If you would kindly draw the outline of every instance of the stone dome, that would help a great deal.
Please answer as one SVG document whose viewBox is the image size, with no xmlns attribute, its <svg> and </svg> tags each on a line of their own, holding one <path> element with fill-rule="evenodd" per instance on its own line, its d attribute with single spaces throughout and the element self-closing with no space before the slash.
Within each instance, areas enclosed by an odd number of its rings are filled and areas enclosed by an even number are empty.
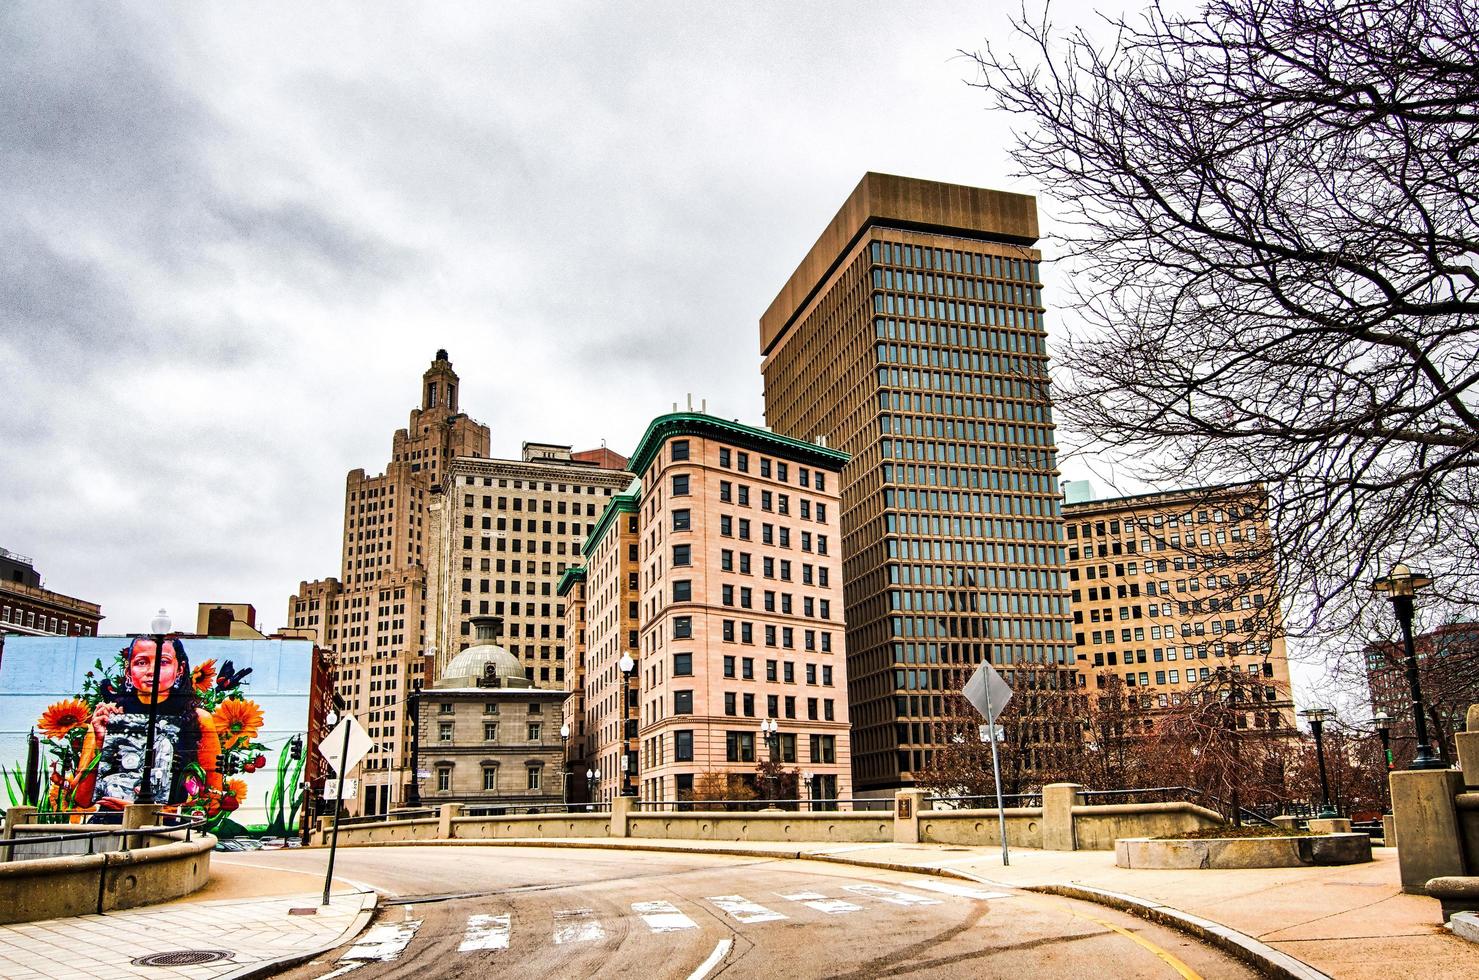
<svg viewBox="0 0 1479 980">
<path fill-rule="evenodd" d="M 492 618 L 477 617 L 474 622 L 479 643 L 460 652 L 448 662 L 434 686 L 440 688 L 460 688 L 480 686 L 523 687 L 531 686 L 525 675 L 524 667 L 515 655 L 492 641 L 498 622 Z M 496 676 L 497 682 L 489 683 Z"/>
</svg>

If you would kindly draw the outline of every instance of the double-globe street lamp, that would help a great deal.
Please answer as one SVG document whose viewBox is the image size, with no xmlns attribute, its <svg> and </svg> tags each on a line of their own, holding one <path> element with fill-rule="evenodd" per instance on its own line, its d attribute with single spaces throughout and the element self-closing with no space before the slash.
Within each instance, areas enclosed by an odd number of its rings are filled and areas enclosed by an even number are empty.
<svg viewBox="0 0 1479 980">
<path fill-rule="evenodd" d="M 570 734 L 570 728 L 568 722 L 563 722 L 559 731 L 562 743 L 561 770 L 562 796 L 562 806 L 565 812 L 569 811 L 568 788 L 569 784 L 568 741 Z"/>
<path fill-rule="evenodd" d="M 627 653 L 623 653 L 618 663 L 622 678 L 622 703 L 623 707 L 622 726 L 622 747 L 621 768 L 622 778 L 620 796 L 636 796 L 635 780 L 636 754 L 631 748 L 630 741 L 633 734 L 630 718 L 630 680 L 636 664 L 635 660 Z"/>
<path fill-rule="evenodd" d="M 1308 721 L 1316 743 L 1318 767 L 1321 787 L 1321 808 L 1317 815 L 1317 819 L 1328 819 L 1338 817 L 1337 811 L 1331 806 L 1328 779 L 1323 747 L 1323 725 L 1325 720 L 1333 714 L 1327 708 L 1308 708 L 1298 713 Z"/>
<path fill-rule="evenodd" d="M 778 794 L 778 773 L 777 769 L 780 740 L 778 720 L 771 718 L 761 720 L 759 728 L 760 735 L 766 740 L 769 753 L 770 769 L 768 780 L 771 785 L 770 799 L 775 800 Z"/>
<path fill-rule="evenodd" d="M 141 786 L 134 802 L 140 804 L 156 804 L 153 782 L 156 755 L 155 751 L 162 654 L 172 625 L 171 619 L 162 607 L 151 621 L 150 628 L 154 645 L 153 670 L 153 682 L 150 695 L 146 739 Z"/>
<path fill-rule="evenodd" d="M 1416 740 L 1416 752 L 1410 768 L 1415 770 L 1438 769 L 1446 768 L 1429 743 L 1425 710 L 1421 688 L 1412 627 L 1417 592 L 1433 583 L 1431 578 L 1412 569 L 1403 562 L 1394 566 L 1389 575 L 1374 582 L 1371 589 L 1384 593 L 1391 602 L 1403 636 L 1406 677 L 1409 688 Z"/>
<path fill-rule="evenodd" d="M 593 769 L 587 769 L 586 773 L 587 789 L 588 796 L 587 811 L 590 812 L 594 810 L 595 798 L 598 782 L 598 773 Z"/>
</svg>

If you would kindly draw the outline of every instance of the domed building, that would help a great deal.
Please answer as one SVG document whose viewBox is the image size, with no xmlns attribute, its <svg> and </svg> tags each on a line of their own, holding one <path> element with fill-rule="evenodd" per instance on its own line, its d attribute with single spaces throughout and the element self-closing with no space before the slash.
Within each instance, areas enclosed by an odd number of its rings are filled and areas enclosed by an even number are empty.
<svg viewBox="0 0 1479 980">
<path fill-rule="evenodd" d="M 566 799 L 560 707 L 566 692 L 534 687 L 516 656 L 497 643 L 502 620 L 488 615 L 472 619 L 476 642 L 449 660 L 437 681 L 418 695 L 418 775 L 422 804 L 465 803 L 507 812 L 523 812 L 531 808 L 558 806 Z"/>
</svg>

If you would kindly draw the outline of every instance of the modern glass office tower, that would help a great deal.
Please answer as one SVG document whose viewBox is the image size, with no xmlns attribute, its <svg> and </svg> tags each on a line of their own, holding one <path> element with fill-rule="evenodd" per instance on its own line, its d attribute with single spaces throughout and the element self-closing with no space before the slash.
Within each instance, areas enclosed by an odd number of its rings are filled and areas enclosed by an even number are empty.
<svg viewBox="0 0 1479 980">
<path fill-rule="evenodd" d="M 780 434 L 825 443 L 852 456 L 842 475 L 844 570 L 854 783 L 861 793 L 912 785 L 950 731 L 947 694 L 987 656 L 1025 686 L 1076 686 L 1048 372 L 1035 199 L 1031 196 L 867 173 L 760 320 L 767 422 Z M 1045 745 L 1063 737 L 1062 726 L 1045 722 L 1032 737 Z"/>
</svg>

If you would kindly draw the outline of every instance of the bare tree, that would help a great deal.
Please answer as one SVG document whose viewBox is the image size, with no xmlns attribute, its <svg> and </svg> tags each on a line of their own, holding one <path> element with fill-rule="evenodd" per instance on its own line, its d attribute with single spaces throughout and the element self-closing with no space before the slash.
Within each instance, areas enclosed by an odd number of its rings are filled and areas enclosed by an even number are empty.
<svg viewBox="0 0 1479 980">
<path fill-rule="evenodd" d="M 1174 15 L 1156 4 L 1141 19 L 1107 21 L 1107 41 L 1082 29 L 1059 33 L 1047 19 L 1017 21 L 1017 38 L 1031 53 L 989 46 L 974 55 L 981 89 L 1020 124 L 1013 157 L 1057 203 L 1057 246 L 1075 277 L 1072 304 L 1086 328 L 1060 349 L 1056 397 L 1061 415 L 1137 476 L 1160 486 L 1205 483 L 1268 486 L 1283 596 L 1293 599 L 1290 629 L 1390 637 L 1390 622 L 1366 622 L 1366 583 L 1400 557 L 1430 567 L 1450 606 L 1471 607 L 1479 590 L 1479 516 L 1479 172 L 1479 11 L 1470 0 L 1214 0 L 1194 16 Z"/>
</svg>

